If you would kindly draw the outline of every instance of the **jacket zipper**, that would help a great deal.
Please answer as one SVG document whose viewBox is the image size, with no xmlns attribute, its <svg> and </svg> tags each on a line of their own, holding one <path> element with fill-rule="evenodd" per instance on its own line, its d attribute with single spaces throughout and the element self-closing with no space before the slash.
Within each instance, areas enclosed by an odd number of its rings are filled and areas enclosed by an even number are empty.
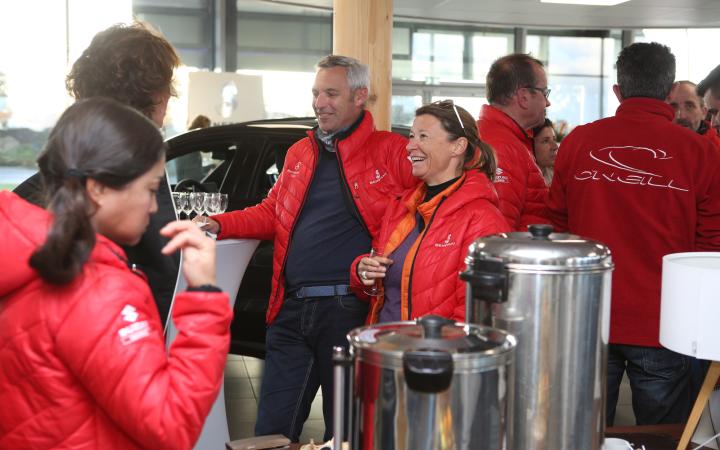
<svg viewBox="0 0 720 450">
<path fill-rule="evenodd" d="M 272 300 L 269 306 L 269 310 L 272 310 L 277 300 L 280 287 L 280 283 L 284 275 L 284 271 L 288 255 L 287 250 L 280 268 L 280 273 L 278 277 L 278 282 L 272 297 Z M 310 137 L 310 140 L 312 147 L 316 154 L 316 158 L 312 173 L 308 183 L 308 190 L 313 180 L 319 160 L 319 150 L 313 133 Z M 297 221 L 299 217 L 307 197 L 307 189 L 306 191 L 297 214 L 295 216 L 288 236 L 288 240 L 287 244 L 289 248 Z"/>
<path fill-rule="evenodd" d="M 416 260 L 421 248 L 422 242 L 431 226 L 437 213 L 441 206 L 448 197 L 442 197 L 430 218 L 427 225 L 426 225 L 420 238 L 420 240 L 412 262 L 409 275 L 408 294 L 407 299 L 408 309 L 408 313 L 407 320 L 411 320 L 412 316 L 412 284 L 414 268 Z"/>
<path fill-rule="evenodd" d="M 343 165 L 342 160 L 340 156 L 339 140 L 335 140 L 335 150 L 336 157 L 338 161 L 338 166 L 340 171 L 342 183 L 344 187 L 346 193 L 350 198 L 353 210 L 358 218 L 361 225 L 367 234 L 372 240 L 372 236 L 369 231 L 369 229 L 364 221 L 363 217 L 360 213 L 349 186 L 348 181 L 345 174 Z M 359 186 L 357 182 L 355 182 L 354 185 L 355 190 L 359 190 Z"/>
</svg>

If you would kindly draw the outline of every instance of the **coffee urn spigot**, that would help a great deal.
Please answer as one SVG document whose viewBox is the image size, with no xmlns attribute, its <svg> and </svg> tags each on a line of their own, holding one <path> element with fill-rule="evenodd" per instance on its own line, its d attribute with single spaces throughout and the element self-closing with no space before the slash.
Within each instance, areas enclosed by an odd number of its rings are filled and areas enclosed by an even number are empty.
<svg viewBox="0 0 720 450">
<path fill-rule="evenodd" d="M 466 260 L 467 266 L 466 271 L 460 273 L 460 278 L 467 282 L 466 293 L 466 322 L 492 326 L 492 304 L 507 302 L 508 282 L 508 275 L 503 261 L 483 260 L 474 261 L 469 255 Z"/>
</svg>

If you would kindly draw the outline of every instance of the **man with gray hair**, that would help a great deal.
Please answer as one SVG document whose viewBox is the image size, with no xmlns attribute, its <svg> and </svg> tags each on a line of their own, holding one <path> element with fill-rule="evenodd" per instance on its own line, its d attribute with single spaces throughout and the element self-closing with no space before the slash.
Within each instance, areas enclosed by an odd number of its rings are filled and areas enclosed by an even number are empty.
<svg viewBox="0 0 720 450">
<path fill-rule="evenodd" d="M 319 61 L 313 89 L 313 106 L 319 125 L 289 149 L 280 177 L 266 198 L 257 206 L 211 217 L 209 230 L 218 234 L 218 239 L 233 238 L 274 239 L 272 291 L 267 316 L 266 357 L 255 431 L 256 435 L 283 434 L 297 443 L 318 387 L 322 388 L 325 441 L 332 437 L 332 404 L 333 394 L 332 347 L 347 346 L 346 334 L 352 329 L 365 324 L 369 304 L 354 295 L 349 286 L 350 266 L 356 256 L 368 252 L 379 230 L 386 200 L 417 184 L 406 154 L 406 139 L 400 135 L 375 130 L 372 115 L 364 108 L 369 94 L 369 68 L 353 58 L 331 55 Z"/>
<path fill-rule="evenodd" d="M 555 175 L 548 198 L 549 214 L 556 228 L 603 242 L 611 249 L 615 265 L 611 297 L 607 392 L 607 425 L 613 424 L 620 383 L 625 371 L 630 379 L 633 408 L 638 425 L 686 422 L 691 403 L 689 380 L 690 358 L 662 347 L 659 340 L 662 257 L 670 253 L 720 250 L 720 155 L 712 143 L 692 130 L 673 124 L 674 111 L 665 101 L 671 90 L 675 76 L 675 57 L 666 46 L 656 43 L 635 43 L 621 50 L 616 63 L 618 84 L 612 87 L 620 103 L 615 115 L 574 129 L 564 140 L 555 164 Z"/>
</svg>

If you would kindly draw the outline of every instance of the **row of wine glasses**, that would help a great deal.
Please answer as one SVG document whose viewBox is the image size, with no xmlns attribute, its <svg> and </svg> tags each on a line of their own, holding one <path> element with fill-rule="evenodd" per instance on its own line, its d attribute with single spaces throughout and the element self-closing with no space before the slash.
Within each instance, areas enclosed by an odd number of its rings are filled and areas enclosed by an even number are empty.
<svg viewBox="0 0 720 450">
<path fill-rule="evenodd" d="M 224 213 L 228 206 L 228 195 L 220 193 L 190 192 L 172 192 L 173 200 L 178 215 L 185 214 L 185 218 L 188 220 L 193 212 L 197 215 L 211 215 Z"/>
</svg>

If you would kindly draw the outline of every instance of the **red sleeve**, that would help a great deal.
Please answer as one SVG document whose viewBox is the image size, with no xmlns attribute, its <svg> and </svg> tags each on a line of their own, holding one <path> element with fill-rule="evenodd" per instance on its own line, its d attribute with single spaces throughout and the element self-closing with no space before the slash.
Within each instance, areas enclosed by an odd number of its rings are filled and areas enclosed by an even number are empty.
<svg viewBox="0 0 720 450">
<path fill-rule="evenodd" d="M 391 175 L 402 190 L 406 190 L 415 187 L 418 183 L 418 179 L 412 175 L 412 166 L 407 158 L 407 139 L 399 134 L 391 133 L 387 139 L 387 153 L 386 164 Z"/>
<path fill-rule="evenodd" d="M 270 240 L 274 239 L 277 222 L 276 216 L 278 197 L 282 192 L 288 192 L 288 177 L 287 173 L 288 167 L 292 167 L 291 161 L 299 160 L 298 156 L 306 142 L 305 138 L 292 145 L 288 151 L 283 169 L 277 181 L 273 186 L 264 200 L 257 205 L 240 210 L 213 216 L 211 217 L 220 224 L 220 232 L 217 239 L 248 238 L 264 240 Z"/>
<path fill-rule="evenodd" d="M 176 298 L 173 317 L 179 332 L 168 353 L 149 289 L 140 280 L 114 275 L 99 278 L 72 308 L 57 332 L 56 345 L 58 355 L 112 421 L 128 435 L 148 449 L 190 449 L 195 443 L 220 387 L 229 344 L 229 326 L 232 315 L 227 295 L 223 293 L 182 293 Z"/>
</svg>

